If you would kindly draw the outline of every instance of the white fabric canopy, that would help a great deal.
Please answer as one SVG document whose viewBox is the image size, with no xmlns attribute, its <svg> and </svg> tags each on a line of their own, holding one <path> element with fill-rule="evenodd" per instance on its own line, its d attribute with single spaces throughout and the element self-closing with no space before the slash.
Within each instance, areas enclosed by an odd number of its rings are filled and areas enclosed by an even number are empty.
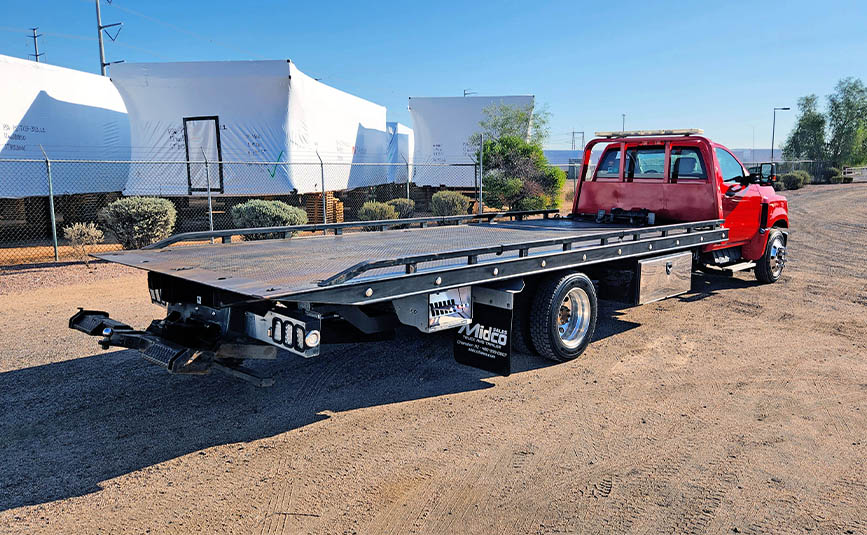
<svg viewBox="0 0 867 535">
<path fill-rule="evenodd" d="M 484 109 L 490 106 L 502 104 L 518 108 L 534 107 L 534 96 L 469 96 L 467 97 L 409 97 L 409 108 L 413 123 L 414 141 L 414 157 L 413 182 L 419 185 L 470 187 L 475 186 L 475 174 L 472 168 L 441 167 L 421 164 L 447 164 L 458 163 L 473 164 L 478 147 L 468 147 L 468 141 L 471 136 L 480 131 L 480 121 L 485 119 Z"/>
<path fill-rule="evenodd" d="M 414 141 L 413 130 L 407 126 L 397 122 L 388 122 L 386 129 L 388 141 L 387 154 L 387 163 L 394 164 L 388 168 L 388 181 L 391 183 L 405 183 L 409 174 L 413 160 L 413 147 Z"/>
<path fill-rule="evenodd" d="M 378 177 L 368 167 L 351 167 L 350 163 L 386 161 L 386 108 L 318 82 L 300 71 L 289 60 L 179 63 L 121 64 L 112 67 L 112 78 L 129 110 L 133 160 L 200 161 L 223 161 L 223 165 L 209 164 L 207 177 L 203 165 L 133 165 L 125 194 L 187 195 L 207 192 L 207 180 L 211 181 L 212 191 L 231 195 L 303 193 L 322 191 L 322 181 L 317 154 L 328 164 L 325 174 L 327 191 L 386 182 L 385 173 Z M 230 162 L 261 162 L 255 165 Z"/>
<path fill-rule="evenodd" d="M 108 78 L 42 63 L 0 55 L 0 159 L 43 159 L 42 147 L 51 159 L 94 159 L 125 160 L 129 158 L 129 136 L 128 121 L 123 101 Z M 84 163 L 80 164 L 58 164 L 52 167 L 53 190 L 56 195 L 116 191 L 123 189 L 127 173 L 127 166 Z M 0 162 L 0 198 L 15 198 L 48 195 L 46 168 L 36 163 L 16 163 Z"/>
</svg>

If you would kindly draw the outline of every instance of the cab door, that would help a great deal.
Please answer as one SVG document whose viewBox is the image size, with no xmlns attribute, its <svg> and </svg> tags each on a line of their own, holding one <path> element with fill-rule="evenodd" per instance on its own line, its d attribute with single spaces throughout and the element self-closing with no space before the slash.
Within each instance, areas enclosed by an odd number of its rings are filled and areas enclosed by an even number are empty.
<svg viewBox="0 0 867 535">
<path fill-rule="evenodd" d="M 760 228 L 761 210 L 761 194 L 757 184 L 742 185 L 736 180 L 747 172 L 737 159 L 723 147 L 715 147 L 714 151 L 722 181 L 720 187 L 723 216 L 725 220 L 724 226 L 729 228 L 729 244 L 738 245 L 753 238 Z"/>
</svg>

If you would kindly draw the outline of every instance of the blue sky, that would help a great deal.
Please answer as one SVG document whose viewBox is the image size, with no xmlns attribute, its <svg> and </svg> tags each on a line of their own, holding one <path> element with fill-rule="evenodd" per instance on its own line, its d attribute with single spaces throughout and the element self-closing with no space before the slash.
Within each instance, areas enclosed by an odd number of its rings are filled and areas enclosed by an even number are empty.
<svg viewBox="0 0 867 535">
<path fill-rule="evenodd" d="M 531 94 L 552 113 L 550 148 L 570 148 L 572 129 L 587 131 L 619 129 L 623 112 L 627 129 L 696 127 L 732 148 L 769 148 L 773 106 L 791 106 L 794 111 L 777 113 L 777 147 L 793 124 L 797 98 L 807 93 L 828 94 L 840 77 L 853 76 L 867 80 L 867 3 L 852 1 L 651 2 L 643 1 L 599 2 L 554 1 L 550 2 L 344 2 L 228 1 L 102 0 L 103 23 L 124 22 L 117 43 L 106 40 L 107 59 L 131 62 L 291 58 L 303 71 L 341 89 L 388 107 L 389 119 L 411 124 L 406 106 L 408 96 L 455 96 L 467 88 L 484 95 Z M 27 28 L 39 25 L 42 60 L 56 65 L 99 72 L 93 0 L 0 0 L 0 54 L 22 57 L 33 51 Z"/>
</svg>

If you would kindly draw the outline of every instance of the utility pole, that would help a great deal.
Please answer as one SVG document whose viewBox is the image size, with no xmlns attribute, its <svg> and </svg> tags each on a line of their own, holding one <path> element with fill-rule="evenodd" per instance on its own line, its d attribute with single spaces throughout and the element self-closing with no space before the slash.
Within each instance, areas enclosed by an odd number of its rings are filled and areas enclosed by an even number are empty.
<svg viewBox="0 0 867 535">
<path fill-rule="evenodd" d="M 120 63 L 123 61 L 109 62 L 105 62 L 105 57 L 103 39 L 103 32 L 108 28 L 115 27 L 121 27 L 123 23 L 114 23 L 106 25 L 103 25 L 101 19 L 100 0 L 95 0 L 96 8 L 96 13 L 98 36 L 99 53 L 100 59 L 100 69 L 101 75 L 106 76 L 106 67 L 114 63 Z M 119 28 L 117 33 L 113 37 L 110 33 L 105 32 L 108 37 L 113 41 L 115 41 L 120 30 Z"/>
<path fill-rule="evenodd" d="M 624 112 L 622 115 L 622 132 L 625 132 L 625 118 L 626 114 Z"/>
<path fill-rule="evenodd" d="M 34 53 L 30 55 L 33 56 L 36 62 L 39 62 L 39 57 L 45 53 L 40 54 L 38 48 L 38 37 L 42 37 L 42 34 L 37 34 L 38 27 L 33 27 L 35 28 L 30 28 L 32 32 L 32 36 L 34 49 Z"/>
<path fill-rule="evenodd" d="M 782 111 L 786 111 L 790 110 L 790 107 L 774 107 L 773 112 L 772 136 L 771 151 L 771 162 L 774 162 L 774 155 L 775 125 L 775 117 L 778 110 Z"/>
<path fill-rule="evenodd" d="M 464 97 L 477 94 L 477 92 L 473 91 L 470 89 L 464 89 L 463 91 L 463 95 Z"/>
</svg>

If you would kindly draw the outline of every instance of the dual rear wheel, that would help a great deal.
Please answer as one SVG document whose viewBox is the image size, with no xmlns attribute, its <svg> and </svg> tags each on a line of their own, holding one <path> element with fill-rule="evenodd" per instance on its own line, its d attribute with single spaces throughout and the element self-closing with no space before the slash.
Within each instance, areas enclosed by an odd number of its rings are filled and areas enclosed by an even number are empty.
<svg viewBox="0 0 867 535">
<path fill-rule="evenodd" d="M 514 312 L 513 326 L 515 351 L 537 353 L 546 358 L 559 362 L 575 359 L 584 351 L 591 340 L 595 329 L 598 309 L 596 291 L 591 281 L 584 273 L 555 273 L 540 280 L 537 285 L 529 286 L 519 295 Z"/>
</svg>

